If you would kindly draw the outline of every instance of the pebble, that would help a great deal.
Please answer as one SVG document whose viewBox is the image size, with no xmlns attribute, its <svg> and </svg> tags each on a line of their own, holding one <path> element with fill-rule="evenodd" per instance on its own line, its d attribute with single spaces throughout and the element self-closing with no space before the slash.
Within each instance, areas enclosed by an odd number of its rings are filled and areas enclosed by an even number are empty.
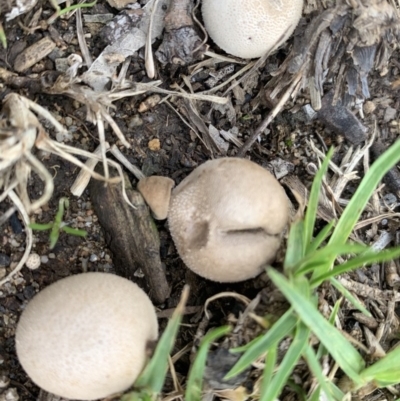
<svg viewBox="0 0 400 401">
<path fill-rule="evenodd" d="M 25 299 L 30 300 L 36 293 L 36 291 L 33 286 L 28 286 L 23 289 L 23 294 L 25 298 Z"/>
<path fill-rule="evenodd" d="M 48 263 L 49 259 L 50 258 L 46 255 L 42 255 L 44 256 L 41 256 L 41 263 L 45 264 Z"/>
<path fill-rule="evenodd" d="M 1 376 L 0 374 L 0 388 L 4 388 L 8 386 L 9 384 L 9 379 L 6 375 L 2 374 Z"/>
<path fill-rule="evenodd" d="M 385 111 L 384 117 L 384 121 L 387 122 L 388 122 L 395 119 L 397 114 L 397 110 L 391 107 L 388 107 Z"/>
<path fill-rule="evenodd" d="M 19 399 L 19 397 L 16 389 L 14 388 L 8 388 L 4 393 L 0 395 L 0 401 L 18 401 Z"/>
<path fill-rule="evenodd" d="M 4 278 L 6 274 L 6 268 L 4 267 L 0 267 L 0 279 Z"/>
<path fill-rule="evenodd" d="M 98 256 L 96 254 L 92 254 L 90 257 L 90 262 L 94 262 L 98 261 Z"/>
<path fill-rule="evenodd" d="M 66 126 L 71 126 L 73 123 L 73 119 L 71 117 L 67 116 L 68 117 L 65 117 L 64 121 Z"/>
<path fill-rule="evenodd" d="M 56 257 L 54 253 L 50 253 L 48 256 L 49 259 L 55 259 Z"/>
<path fill-rule="evenodd" d="M 20 246 L 20 243 L 13 238 L 12 240 L 11 238 L 10 244 L 12 247 L 17 248 Z"/>
<path fill-rule="evenodd" d="M 1 253 L 0 254 L 0 266 L 2 266 L 6 267 L 10 265 L 10 261 L 11 261 L 9 256 L 5 254 Z"/>
</svg>

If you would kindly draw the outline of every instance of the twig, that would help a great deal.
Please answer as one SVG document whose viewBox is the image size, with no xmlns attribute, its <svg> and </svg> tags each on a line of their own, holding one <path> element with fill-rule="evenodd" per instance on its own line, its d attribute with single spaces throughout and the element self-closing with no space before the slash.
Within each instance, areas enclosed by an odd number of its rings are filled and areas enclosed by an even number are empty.
<svg viewBox="0 0 400 401">
<path fill-rule="evenodd" d="M 293 92 L 295 88 L 300 81 L 303 73 L 301 69 L 294 78 L 291 84 L 275 107 L 261 123 L 253 134 L 252 133 L 241 149 L 237 152 L 237 157 L 244 157 L 247 152 L 251 147 L 256 140 L 265 130 L 268 126 L 282 109 L 286 102 L 289 98 Z"/>
</svg>

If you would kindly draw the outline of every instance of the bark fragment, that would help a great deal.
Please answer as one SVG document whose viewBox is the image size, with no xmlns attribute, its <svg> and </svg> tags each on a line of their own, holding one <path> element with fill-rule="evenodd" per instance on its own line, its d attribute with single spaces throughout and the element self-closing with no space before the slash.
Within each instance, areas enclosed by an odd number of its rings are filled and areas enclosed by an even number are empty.
<svg viewBox="0 0 400 401">
<path fill-rule="evenodd" d="M 106 234 L 106 240 L 114 256 L 114 265 L 117 273 L 136 282 L 134 274 L 138 268 L 142 268 L 149 290 L 149 297 L 157 304 L 163 303 L 168 296 L 170 291 L 161 262 L 159 249 L 160 243 L 157 229 L 150 215 L 149 209 L 140 193 L 134 190 L 126 178 L 126 191 L 130 200 L 136 209 L 132 208 L 124 201 L 120 184 L 105 186 L 103 182 L 92 180 L 89 186 L 90 195 L 94 209 Z"/>
</svg>

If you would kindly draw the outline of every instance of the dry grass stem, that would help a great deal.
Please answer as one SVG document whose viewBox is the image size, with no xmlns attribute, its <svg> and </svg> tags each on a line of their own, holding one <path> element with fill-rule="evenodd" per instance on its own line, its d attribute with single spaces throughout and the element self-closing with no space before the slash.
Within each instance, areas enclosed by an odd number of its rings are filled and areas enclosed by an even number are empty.
<svg viewBox="0 0 400 401">
<path fill-rule="evenodd" d="M 20 271 L 26 262 L 31 252 L 33 241 L 33 235 L 32 230 L 29 226 L 29 222 L 30 223 L 28 214 L 24 206 L 19 198 L 15 192 L 12 190 L 8 192 L 8 196 L 20 214 L 21 215 L 26 235 L 26 244 L 24 252 L 20 260 L 12 271 L 4 278 L 0 280 L 0 287 L 7 282 L 16 274 Z"/>
</svg>

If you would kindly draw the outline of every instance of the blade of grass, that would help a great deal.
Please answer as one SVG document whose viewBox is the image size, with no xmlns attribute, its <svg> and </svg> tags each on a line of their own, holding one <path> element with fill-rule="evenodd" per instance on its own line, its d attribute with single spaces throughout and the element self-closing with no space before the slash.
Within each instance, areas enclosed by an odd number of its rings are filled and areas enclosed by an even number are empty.
<svg viewBox="0 0 400 401">
<path fill-rule="evenodd" d="M 172 316 L 168 324 L 166 329 L 162 335 L 152 358 L 143 371 L 135 383 L 135 387 L 140 388 L 144 388 L 154 394 L 159 394 L 163 386 L 168 366 L 168 357 L 173 347 L 180 325 L 189 293 L 189 287 L 185 286 L 182 293 L 181 299 Z"/>
<path fill-rule="evenodd" d="M 333 286 L 351 303 L 354 307 L 364 314 L 369 317 L 372 317 L 371 313 L 346 289 L 341 283 L 334 278 L 331 278 L 330 281 Z"/>
<path fill-rule="evenodd" d="M 354 227 L 378 184 L 389 170 L 400 161 L 400 141 L 397 141 L 374 162 L 359 185 L 355 193 L 352 197 L 350 202 L 344 210 L 330 238 L 329 244 L 342 244 L 346 242 Z"/>
<path fill-rule="evenodd" d="M 328 320 L 330 324 L 334 325 L 336 317 L 337 316 L 340 309 L 340 300 L 336 302 L 332 311 L 329 317 L 329 320 Z M 320 358 L 328 353 L 326 349 L 322 343 L 320 343 L 318 347 L 317 354 L 317 359 L 319 360 Z"/>
<path fill-rule="evenodd" d="M 63 9 L 60 9 L 58 13 L 58 16 L 61 16 L 71 11 L 78 10 L 76 9 L 88 8 L 92 7 L 96 4 L 97 0 L 92 1 L 94 2 L 88 3 L 81 3 L 72 5 Z"/>
<path fill-rule="evenodd" d="M 303 324 L 299 322 L 297 325 L 295 335 L 292 342 L 283 359 L 276 373 L 268 387 L 267 386 L 263 386 L 264 391 L 260 393 L 260 401 L 275 401 L 280 394 L 282 389 L 287 383 L 289 377 L 300 358 L 309 340 L 310 330 Z"/>
<path fill-rule="evenodd" d="M 245 352 L 239 360 L 226 375 L 224 379 L 231 379 L 246 369 L 261 356 L 267 352 L 278 343 L 287 336 L 291 334 L 296 324 L 297 320 L 293 313 L 292 309 L 289 309 L 271 328 L 264 336 Z"/>
<path fill-rule="evenodd" d="M 400 383 L 400 346 L 391 351 L 384 357 L 378 361 L 361 372 L 360 375 L 364 383 L 364 385 L 374 381 L 377 387 L 386 387 L 391 385 L 395 385 Z"/>
<path fill-rule="evenodd" d="M 275 367 L 277 358 L 278 350 L 278 344 L 275 344 L 274 346 L 270 348 L 266 356 L 265 360 L 265 364 L 262 381 L 260 392 L 261 394 L 265 394 L 265 393 L 269 387 L 272 380 Z"/>
<path fill-rule="evenodd" d="M 320 168 L 316 174 L 314 178 L 308 202 L 307 209 L 304 220 L 304 240 L 305 252 L 308 253 L 310 247 L 312 242 L 312 238 L 316 219 L 318 206 L 319 196 L 322 184 L 323 177 L 328 169 L 329 162 L 332 157 L 334 150 L 332 147 L 328 152 Z"/>
<path fill-rule="evenodd" d="M 398 258 L 400 255 L 400 247 L 390 249 L 386 250 L 375 253 L 368 252 L 368 253 L 357 256 L 327 272 L 322 272 L 319 274 L 315 274 L 311 281 L 311 286 L 314 288 L 318 287 L 321 283 L 333 277 L 353 270 L 363 266 L 365 264 L 372 264 L 372 263 L 388 261 Z"/>
<path fill-rule="evenodd" d="M 312 241 L 310 245 L 308 246 L 307 250 L 307 254 L 316 251 L 321 245 L 328 237 L 331 233 L 334 226 L 336 222 L 333 220 L 324 227 L 317 235 Z"/>
<path fill-rule="evenodd" d="M 303 259 L 305 253 L 303 238 L 304 240 L 304 224 L 302 220 L 299 220 L 292 223 L 289 234 L 284 264 L 285 273 L 289 274 L 294 271 L 294 267 Z"/>
<path fill-rule="evenodd" d="M 203 338 L 195 359 L 193 364 L 190 370 L 187 382 L 185 396 L 185 401 L 201 401 L 202 397 L 202 388 L 204 372 L 207 360 L 208 351 L 212 342 L 225 335 L 229 333 L 231 329 L 230 326 L 222 326 L 207 333 Z"/>
<path fill-rule="evenodd" d="M 315 305 L 300 292 L 294 284 L 290 282 L 282 275 L 272 269 L 268 269 L 269 276 L 273 282 L 285 296 L 299 316 L 299 317 L 315 334 L 341 368 L 354 382 L 359 383 L 360 379 L 358 373 L 364 366 L 364 362 L 361 356 L 356 350 L 335 327 L 330 324 L 319 312 Z"/>
<path fill-rule="evenodd" d="M 326 399 L 330 401 L 340 401 L 343 399 L 344 395 L 337 387 L 334 392 L 332 383 L 329 383 L 327 377 L 323 375 L 321 366 L 311 345 L 308 345 L 305 350 L 303 355 L 312 373 L 317 380 L 322 390 L 324 391 Z"/>
<path fill-rule="evenodd" d="M 53 223 L 42 224 L 38 223 L 30 223 L 29 226 L 32 230 L 43 231 L 45 231 L 51 229 L 53 227 Z"/>
<path fill-rule="evenodd" d="M 76 236 L 85 237 L 86 237 L 88 233 L 85 230 L 77 229 L 67 226 L 63 226 L 65 227 L 62 227 L 62 231 L 63 231 L 68 234 Z"/>
<path fill-rule="evenodd" d="M 333 259 L 335 259 L 339 256 L 350 254 L 359 254 L 364 252 L 369 249 L 366 245 L 358 244 L 352 244 L 348 244 L 338 245 L 328 245 L 316 251 L 305 256 L 301 262 L 295 267 L 296 274 L 305 274 L 315 270 L 315 267 L 319 265 L 323 265 Z"/>
</svg>

